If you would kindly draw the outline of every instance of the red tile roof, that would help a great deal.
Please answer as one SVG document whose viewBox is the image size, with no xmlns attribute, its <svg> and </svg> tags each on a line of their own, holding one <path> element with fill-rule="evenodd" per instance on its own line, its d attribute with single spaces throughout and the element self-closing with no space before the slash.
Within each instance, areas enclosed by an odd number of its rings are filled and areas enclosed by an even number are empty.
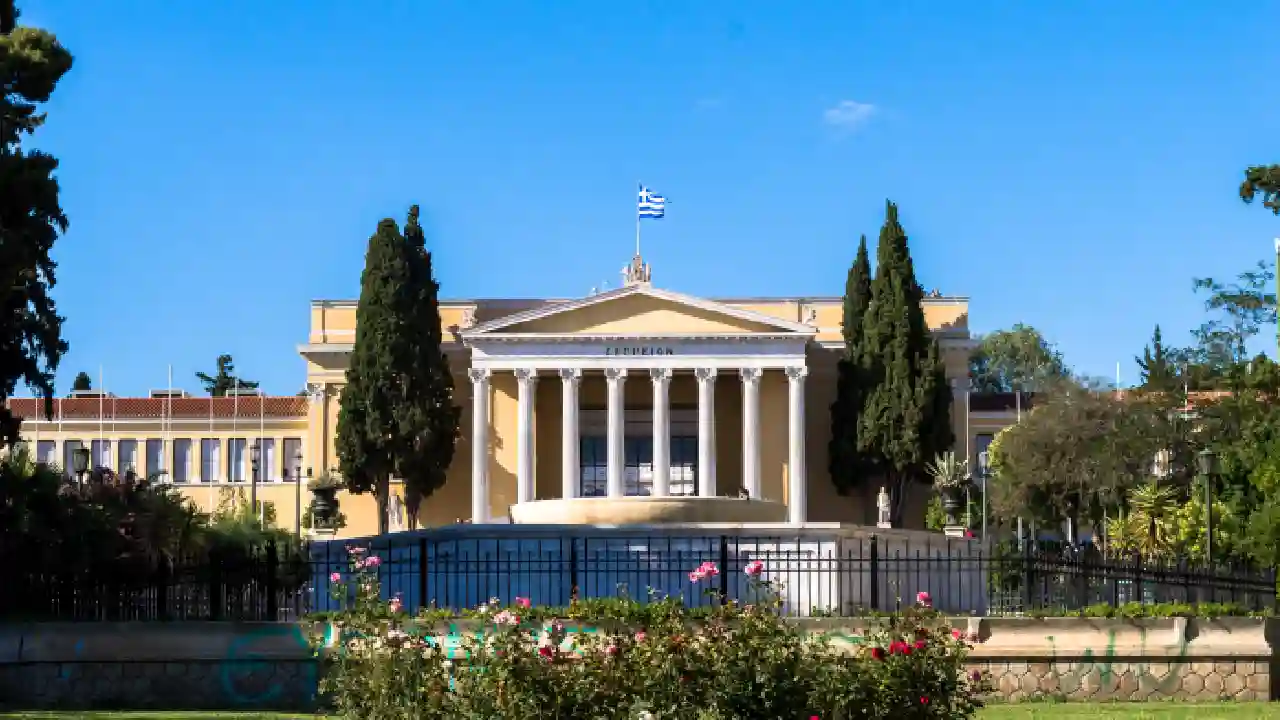
<svg viewBox="0 0 1280 720">
<path fill-rule="evenodd" d="M 165 417 L 171 407 L 174 418 L 207 418 L 211 415 L 216 418 L 258 418 L 261 414 L 269 418 L 304 418 L 308 413 L 308 399 L 304 397 L 284 396 L 259 398 L 242 396 L 237 398 L 177 398 L 169 399 L 132 397 L 80 398 L 54 399 L 52 419 L 98 419 L 100 414 L 106 419 L 121 418 L 140 419 Z M 9 407 L 19 417 L 34 418 L 43 416 L 43 400 L 24 398 L 10 400 Z"/>
</svg>

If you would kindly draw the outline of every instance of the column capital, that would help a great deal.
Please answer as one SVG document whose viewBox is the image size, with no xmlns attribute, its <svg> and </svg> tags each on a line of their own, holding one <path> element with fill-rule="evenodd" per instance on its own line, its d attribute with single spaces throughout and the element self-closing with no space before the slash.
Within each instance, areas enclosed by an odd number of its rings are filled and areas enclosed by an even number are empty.
<svg viewBox="0 0 1280 720">
<path fill-rule="evenodd" d="M 701 382 L 708 382 L 714 380 L 718 373 L 717 369 L 712 367 L 713 368 L 695 368 L 695 377 Z"/>
<path fill-rule="evenodd" d="M 628 373 L 627 368 L 615 367 L 605 368 L 604 373 L 607 380 L 616 382 L 626 378 Z"/>
<path fill-rule="evenodd" d="M 538 371 L 534 368 L 519 368 L 514 371 L 515 376 L 517 380 L 523 383 L 531 383 L 536 381 L 538 376 Z"/>
<path fill-rule="evenodd" d="M 673 372 L 671 368 L 650 368 L 649 372 L 652 379 L 655 382 L 670 381 L 673 375 Z"/>
<path fill-rule="evenodd" d="M 580 380 L 582 376 L 582 370 L 578 368 L 562 368 L 557 372 L 563 381 L 568 382 L 576 382 Z"/>
<path fill-rule="evenodd" d="M 807 366 L 792 366 L 786 368 L 786 373 L 789 379 L 793 381 L 799 381 L 804 379 L 807 375 L 809 371 Z"/>
<path fill-rule="evenodd" d="M 758 383 L 762 377 L 763 369 L 748 367 L 739 369 L 739 373 L 744 384 Z"/>
<path fill-rule="evenodd" d="M 468 370 L 468 376 L 473 383 L 481 383 L 487 381 L 492 373 L 488 367 L 473 367 Z"/>
</svg>

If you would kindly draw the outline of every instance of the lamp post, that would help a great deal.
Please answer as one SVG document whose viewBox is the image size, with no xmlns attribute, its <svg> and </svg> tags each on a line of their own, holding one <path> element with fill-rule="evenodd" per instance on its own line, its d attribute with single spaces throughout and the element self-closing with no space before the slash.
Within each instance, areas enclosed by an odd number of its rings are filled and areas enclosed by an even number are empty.
<svg viewBox="0 0 1280 720">
<path fill-rule="evenodd" d="M 298 451 L 295 456 L 295 462 L 293 465 L 293 477 L 295 485 L 295 535 L 300 538 L 301 536 L 301 496 L 302 474 L 302 463 L 303 457 L 301 451 Z"/>
<path fill-rule="evenodd" d="M 987 481 L 990 473 L 989 464 L 989 452 L 984 450 L 978 454 L 978 469 L 981 488 L 981 537 L 984 544 L 987 542 Z"/>
<path fill-rule="evenodd" d="M 256 440 L 251 447 L 251 506 L 255 515 L 260 515 L 258 507 L 257 493 L 258 475 L 261 456 L 261 447 Z"/>
<path fill-rule="evenodd" d="M 1206 516 L 1205 558 L 1208 569 L 1212 571 L 1213 558 L 1212 541 L 1213 535 L 1212 480 L 1218 469 L 1218 456 L 1213 450 L 1206 448 L 1199 452 L 1197 457 L 1199 474 L 1202 476 L 1204 488 L 1204 497 Z"/>
<path fill-rule="evenodd" d="M 90 450 L 82 444 L 78 446 L 72 452 L 73 468 L 79 486 L 84 486 L 84 478 L 89 469 L 90 457 Z"/>
</svg>

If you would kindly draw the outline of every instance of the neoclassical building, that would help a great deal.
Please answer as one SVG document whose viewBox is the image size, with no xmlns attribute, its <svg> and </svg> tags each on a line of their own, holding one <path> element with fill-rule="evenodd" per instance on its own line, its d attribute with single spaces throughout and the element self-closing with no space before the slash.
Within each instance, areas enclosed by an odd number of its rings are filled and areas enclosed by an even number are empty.
<svg viewBox="0 0 1280 720">
<path fill-rule="evenodd" d="M 459 522 L 576 523 L 615 524 L 665 522 L 874 523 L 874 488 L 855 496 L 838 495 L 827 474 L 827 449 L 837 360 L 842 350 L 840 296 L 705 299 L 653 285 L 649 267 L 636 257 L 621 288 L 576 299 L 487 299 L 442 301 L 440 312 L 463 430 L 444 486 L 423 503 L 417 521 L 428 526 Z M 278 398 L 82 397 L 58 401 L 53 420 L 38 419 L 34 400 L 13 402 L 40 459 L 70 465 L 70 447 L 91 446 L 94 465 L 163 472 L 197 503 L 210 508 L 231 489 L 247 487 L 256 475 L 258 498 L 271 503 L 281 526 L 292 526 L 306 498 L 294 479 L 337 466 L 334 441 L 340 395 L 356 330 L 355 300 L 318 300 L 311 303 L 310 334 L 298 350 L 306 362 L 307 396 Z M 940 343 L 955 393 L 953 420 L 958 452 L 974 457 L 1013 416 L 1012 403 L 968 397 L 965 380 L 971 346 L 967 298 L 930 293 L 923 303 L 926 321 Z M 372 498 L 341 496 L 347 535 L 371 534 L 378 527 Z M 908 499 L 907 523 L 920 523 L 927 493 Z M 406 526 L 401 502 L 393 501 L 393 528 Z"/>
</svg>

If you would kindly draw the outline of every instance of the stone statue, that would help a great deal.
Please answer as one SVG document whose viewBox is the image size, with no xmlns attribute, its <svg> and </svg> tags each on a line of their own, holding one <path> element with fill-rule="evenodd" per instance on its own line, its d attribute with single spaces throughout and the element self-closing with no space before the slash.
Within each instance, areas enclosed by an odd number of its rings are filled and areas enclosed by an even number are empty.
<svg viewBox="0 0 1280 720">
<path fill-rule="evenodd" d="M 884 528 L 892 528 L 891 521 L 890 498 L 884 487 L 881 487 L 877 497 L 878 518 L 877 527 Z"/>
</svg>

